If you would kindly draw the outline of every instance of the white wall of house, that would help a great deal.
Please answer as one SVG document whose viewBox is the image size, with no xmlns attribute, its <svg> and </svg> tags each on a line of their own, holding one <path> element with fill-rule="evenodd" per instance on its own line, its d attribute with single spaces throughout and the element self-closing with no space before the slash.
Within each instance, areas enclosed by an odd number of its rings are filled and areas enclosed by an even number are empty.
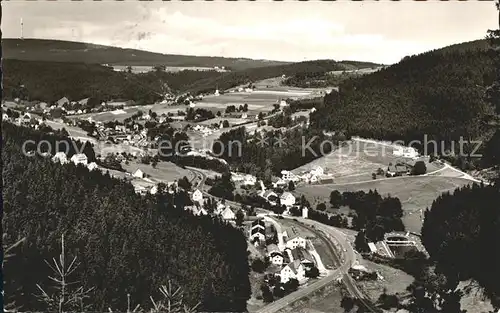
<svg viewBox="0 0 500 313">
<path fill-rule="evenodd" d="M 282 206 L 283 205 L 288 206 L 286 207 L 292 206 L 294 205 L 296 200 L 294 196 L 290 193 L 286 192 L 280 198 Z"/>
<path fill-rule="evenodd" d="M 250 236 L 250 241 L 252 241 L 256 238 L 257 238 L 262 242 L 266 241 L 265 240 L 265 235 L 259 232 L 258 232 L 251 235 Z"/>
<path fill-rule="evenodd" d="M 305 206 L 302 210 L 302 218 L 303 218 L 307 219 L 308 217 L 308 208 L 306 207 Z"/>
<path fill-rule="evenodd" d="M 298 247 L 306 248 L 306 239 L 301 237 L 295 237 L 293 238 L 292 238 L 286 242 L 286 247 L 293 250 L 294 249 L 295 249 Z"/>
<path fill-rule="evenodd" d="M 133 174 L 132 176 L 139 178 L 144 178 L 144 173 L 141 171 L 143 170 L 137 169 Z"/>
<path fill-rule="evenodd" d="M 289 264 L 282 269 L 280 273 L 280 277 L 281 283 L 285 283 L 289 281 L 291 279 L 297 279 L 297 275 L 294 272 L 290 267 Z"/>
<path fill-rule="evenodd" d="M 225 220 L 234 220 L 236 218 L 235 214 L 230 208 L 226 208 L 222 213 L 222 218 Z"/>
<path fill-rule="evenodd" d="M 203 201 L 203 193 L 199 190 L 198 189 L 196 190 L 192 193 L 192 197 L 191 197 L 193 202 L 197 202 L 199 203 Z"/>
<path fill-rule="evenodd" d="M 270 259 L 271 263 L 275 265 L 279 265 L 281 266 L 283 264 L 284 260 L 283 256 L 282 256 L 278 254 L 274 254 Z"/>
</svg>

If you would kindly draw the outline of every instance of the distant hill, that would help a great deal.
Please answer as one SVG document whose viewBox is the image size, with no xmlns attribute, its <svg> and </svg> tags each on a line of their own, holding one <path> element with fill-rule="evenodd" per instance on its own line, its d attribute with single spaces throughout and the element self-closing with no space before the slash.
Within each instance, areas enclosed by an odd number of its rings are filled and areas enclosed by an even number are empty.
<svg viewBox="0 0 500 313">
<path fill-rule="evenodd" d="M 324 104 L 312 115 L 311 126 L 322 129 L 342 130 L 352 135 L 389 140 L 422 140 L 426 134 L 429 139 L 448 142 L 459 140 L 461 135 L 465 138 L 477 138 L 487 133 L 486 120 L 490 117 L 491 109 L 483 100 L 485 80 L 493 70 L 487 49 L 487 44 L 483 39 L 447 47 L 412 56 L 406 57 L 398 63 L 368 75 L 344 81 L 340 86 L 338 96 L 335 92 L 325 97 Z"/>
<path fill-rule="evenodd" d="M 3 58 L 20 60 L 33 61 L 74 62 L 92 64 L 127 65 L 136 66 L 144 66 L 159 65 L 185 67 L 206 67 L 223 66 L 232 70 L 241 70 L 252 68 L 288 64 L 289 62 L 272 61 L 264 60 L 256 60 L 245 58 L 234 58 L 176 55 L 156 53 L 133 49 L 128 49 L 87 43 L 57 40 L 35 39 L 2 39 Z"/>
<path fill-rule="evenodd" d="M 3 94 L 5 99 L 12 99 L 17 98 L 43 101 L 51 103 L 65 96 L 74 102 L 84 98 L 93 97 L 103 101 L 114 99 L 124 99 L 133 100 L 140 104 L 149 104 L 162 99 L 162 95 L 168 92 L 181 92 L 194 82 L 209 77 L 219 77 L 220 73 L 212 71 L 153 72 L 137 74 L 115 71 L 111 68 L 96 64 L 86 64 L 82 63 L 25 61 L 9 59 L 3 61 L 3 83 L 4 87 Z"/>
<path fill-rule="evenodd" d="M 306 75 L 312 73 L 324 73 L 332 71 L 337 71 L 349 69 L 357 69 L 375 66 L 381 66 L 373 63 L 351 61 L 339 62 L 332 60 L 314 60 L 288 64 L 271 66 L 265 67 L 253 68 L 235 72 L 225 73 L 217 77 L 213 77 L 195 82 L 188 90 L 194 93 L 212 92 L 217 85 L 220 90 L 232 88 L 239 85 L 248 84 L 264 79 L 283 76 Z"/>
</svg>

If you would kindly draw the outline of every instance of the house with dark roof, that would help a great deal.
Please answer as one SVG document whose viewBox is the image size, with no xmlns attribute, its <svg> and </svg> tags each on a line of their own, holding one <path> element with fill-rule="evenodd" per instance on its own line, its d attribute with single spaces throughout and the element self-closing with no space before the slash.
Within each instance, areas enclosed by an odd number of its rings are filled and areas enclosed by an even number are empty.
<svg viewBox="0 0 500 313">
<path fill-rule="evenodd" d="M 388 166 L 386 173 L 387 178 L 388 177 L 392 177 L 401 176 L 409 173 L 409 170 L 407 166 L 403 164 L 399 163 L 398 164 L 392 165 L 392 164 Z"/>
<path fill-rule="evenodd" d="M 249 238 L 252 243 L 255 239 L 257 239 L 261 242 L 265 242 L 266 237 L 265 236 L 265 232 L 263 229 L 259 228 L 254 228 L 250 230 L 250 234 Z"/>
<path fill-rule="evenodd" d="M 258 228 L 265 229 L 265 223 L 263 219 L 260 219 L 256 220 L 252 222 L 251 226 L 252 230 L 254 228 Z"/>
<path fill-rule="evenodd" d="M 303 264 L 305 268 L 309 268 L 314 266 L 314 259 L 310 253 L 306 250 L 300 247 L 295 249 L 291 250 L 291 253 L 294 261 L 298 260 L 299 261 Z"/>
<path fill-rule="evenodd" d="M 267 248 L 268 256 L 271 263 L 275 265 L 282 265 L 285 259 L 283 253 L 279 250 L 278 246 L 274 244 L 271 244 L 267 246 Z"/>
<path fill-rule="evenodd" d="M 281 283 L 285 283 L 289 281 L 291 279 L 296 279 L 300 282 L 305 280 L 305 269 L 301 262 L 297 260 L 294 261 L 289 263 L 285 266 L 283 267 L 279 273 Z"/>
</svg>

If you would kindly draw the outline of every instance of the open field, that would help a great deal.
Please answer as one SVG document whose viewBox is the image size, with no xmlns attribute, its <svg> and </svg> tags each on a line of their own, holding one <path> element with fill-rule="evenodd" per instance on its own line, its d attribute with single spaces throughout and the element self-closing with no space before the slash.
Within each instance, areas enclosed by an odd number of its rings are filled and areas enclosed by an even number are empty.
<svg viewBox="0 0 500 313">
<path fill-rule="evenodd" d="M 305 228 L 298 225 L 298 223 L 292 220 L 284 219 L 275 219 L 282 227 L 282 231 L 287 231 L 289 238 L 291 238 L 295 236 L 300 236 L 304 238 L 314 238 L 316 237 L 312 232 Z"/>
<path fill-rule="evenodd" d="M 335 264 L 334 263 L 333 257 L 324 242 L 317 238 L 315 238 L 310 241 L 313 243 L 315 249 L 320 256 L 322 262 L 326 268 L 330 267 L 333 268 Z"/>
<path fill-rule="evenodd" d="M 342 295 L 341 287 L 334 284 L 332 284 L 325 287 L 311 295 L 300 300 L 293 304 L 293 307 L 288 307 L 278 312 L 283 313 L 287 312 L 294 313 L 340 313 L 344 313 L 344 309 L 340 307 Z"/>
<path fill-rule="evenodd" d="M 139 169 L 149 176 L 151 180 L 166 182 L 172 182 L 185 176 L 189 179 L 193 179 L 192 174 L 189 170 L 181 168 L 174 164 L 170 162 L 159 162 L 155 169 L 150 165 L 135 162 L 131 162 L 127 165 L 123 164 L 123 167 L 127 172 L 132 173 Z"/>
<path fill-rule="evenodd" d="M 246 103 L 248 106 L 249 113 L 270 112 L 273 108 L 273 104 L 282 99 L 291 98 L 296 98 L 307 95 L 311 92 L 305 91 L 288 91 L 260 90 L 248 93 L 242 92 L 232 92 L 217 96 L 212 95 L 204 97 L 201 101 L 195 103 L 197 107 L 206 108 L 208 107 L 217 109 L 223 111 L 227 106 L 232 105 L 239 106 Z"/>
<path fill-rule="evenodd" d="M 305 195 L 307 199 L 319 198 L 320 200 L 328 202 L 331 191 L 336 190 L 341 192 L 348 191 L 356 191 L 361 190 L 366 191 L 375 189 L 382 195 L 388 194 L 399 198 L 402 203 L 404 213 L 403 220 L 407 230 L 419 233 L 421 226 L 420 210 L 429 207 L 436 198 L 442 193 L 446 191 L 452 191 L 457 188 L 471 183 L 471 181 L 460 178 L 435 176 L 409 176 L 386 179 L 375 180 L 368 182 L 348 184 L 305 185 L 297 187 L 296 193 Z"/>
<path fill-rule="evenodd" d="M 93 142 L 91 143 L 96 143 L 97 141 L 96 139 L 91 137 L 86 134 L 88 133 L 78 127 L 70 126 L 63 123 L 56 122 L 54 121 L 46 120 L 45 123 L 52 128 L 56 130 L 64 128 L 72 138 Z"/>
<path fill-rule="evenodd" d="M 401 270 L 385 265 L 375 263 L 367 260 L 363 260 L 359 263 L 371 271 L 377 271 L 383 278 L 383 280 L 369 281 L 360 281 L 357 283 L 361 288 L 373 301 L 377 301 L 383 293 L 385 287 L 387 290 L 387 294 L 407 294 L 406 289 L 415 279 L 410 275 Z"/>
<path fill-rule="evenodd" d="M 248 117 L 247 119 L 246 119 L 230 117 L 214 117 L 216 118 L 206 120 L 198 123 L 196 124 L 205 125 L 210 125 L 215 123 L 218 124 L 226 120 L 229 122 L 230 126 L 236 126 L 239 124 L 244 123 L 249 121 Z"/>
<path fill-rule="evenodd" d="M 121 154 L 122 152 L 129 153 L 133 155 L 137 155 L 143 152 L 144 150 L 140 148 L 133 146 L 125 144 L 107 144 L 101 141 L 98 141 L 94 146 L 94 150 L 96 154 L 97 155 L 106 156 L 104 155 L 113 154 Z"/>
<path fill-rule="evenodd" d="M 283 92 L 289 91 L 294 92 L 308 92 L 310 93 L 301 97 L 307 97 L 323 95 L 326 91 L 330 91 L 334 87 L 324 88 L 301 88 L 293 87 L 282 85 L 283 79 L 282 77 L 273 77 L 275 78 L 270 78 L 258 81 L 253 84 L 256 88 L 256 90 L 274 91 Z M 245 84 L 231 89 L 232 90 L 236 90 L 240 87 L 245 88 Z"/>
<path fill-rule="evenodd" d="M 405 162 L 410 160 L 400 157 L 394 156 L 392 147 L 381 144 L 368 143 L 354 140 L 348 142 L 338 149 L 328 154 L 309 163 L 297 168 L 292 171 L 297 174 L 309 171 L 320 165 L 325 171 L 325 173 L 333 175 L 334 182 L 340 184 L 370 180 L 372 179 L 371 174 L 379 168 L 386 170 L 390 163 Z M 427 158 L 421 158 L 426 164 L 428 173 L 438 170 L 442 166 L 434 163 L 429 163 Z"/>
<path fill-rule="evenodd" d="M 178 72 L 186 70 L 195 71 L 212 71 L 215 69 L 212 67 L 198 67 L 192 66 L 194 67 L 188 66 L 166 66 L 164 72 Z M 149 72 L 154 70 L 153 66 L 131 66 L 131 72 L 134 73 L 144 73 Z M 117 71 L 126 71 L 128 67 L 127 65 L 112 65 L 113 69 Z"/>
</svg>

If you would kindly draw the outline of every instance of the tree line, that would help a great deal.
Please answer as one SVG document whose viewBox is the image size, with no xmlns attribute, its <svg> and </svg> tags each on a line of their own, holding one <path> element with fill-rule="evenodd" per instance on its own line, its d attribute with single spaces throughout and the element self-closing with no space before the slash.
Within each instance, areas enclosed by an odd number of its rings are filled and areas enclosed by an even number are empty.
<svg viewBox="0 0 500 313">
<path fill-rule="evenodd" d="M 439 51 L 431 51 L 418 55 L 406 57 L 398 63 L 374 73 L 354 79 L 349 79 L 340 84 L 339 91 L 333 91 L 325 96 L 323 105 L 319 106 L 317 111 L 311 114 L 311 126 L 319 129 L 340 130 L 350 135 L 393 141 L 402 140 L 408 143 L 412 140 L 423 141 L 425 134 L 431 140 L 445 143 L 444 151 L 452 149 L 450 141 L 458 142 L 461 136 L 466 140 L 478 138 L 490 129 L 487 124 L 491 117 L 492 110 L 483 99 L 484 89 L 484 78 L 492 75 L 492 62 L 485 49 L 475 48 L 472 44 L 469 49 Z M 434 151 L 434 145 L 428 145 L 428 152 L 444 154 L 442 150 Z M 423 145 L 414 147 L 423 150 Z M 457 143 L 454 149 L 458 149 Z"/>
<path fill-rule="evenodd" d="M 72 101 L 78 101 L 85 98 L 95 98 L 100 102 L 120 99 L 133 100 L 138 104 L 149 104 L 163 99 L 164 94 L 183 91 L 188 86 L 199 80 L 221 75 L 214 71 L 192 71 L 186 70 L 178 72 L 167 72 L 155 71 L 144 73 L 137 73 L 118 72 L 110 68 L 96 64 L 28 61 L 24 61 L 7 59 L 3 60 L 4 82 L 4 97 L 8 99 L 18 98 L 31 101 L 36 100 L 52 103 L 65 96 Z"/>
<path fill-rule="evenodd" d="M 328 153 L 341 141 L 346 139 L 344 136 L 325 136 L 322 131 L 302 128 L 297 128 L 288 131 L 274 130 L 261 133 L 257 131 L 254 135 L 248 135 L 244 127 L 240 127 L 227 132 L 223 133 L 214 144 L 213 149 L 214 153 L 227 161 L 231 167 L 237 171 L 251 174 L 264 181 L 265 183 L 270 182 L 272 175 L 281 175 L 281 170 L 290 170 L 296 168 Z"/>
<path fill-rule="evenodd" d="M 47 310 L 46 304 L 38 301 L 33 295 L 39 291 L 35 285 L 48 286 L 51 271 L 43 261 L 56 256 L 60 250 L 60 237 L 64 234 L 67 254 L 76 255 L 81 263 L 74 277 L 85 289 L 94 287 L 91 296 L 92 311 L 104 311 L 111 307 L 121 311 L 126 309 L 127 294 L 145 309 L 151 306 L 150 296 L 155 296 L 159 287 L 170 281 L 183 288 L 186 303 L 192 305 L 200 302 L 200 311 L 245 311 L 250 292 L 248 277 L 249 270 L 245 237 L 241 232 L 217 218 L 205 217 L 194 217 L 182 208 L 190 202 L 187 192 L 180 190 L 173 194 L 166 192 L 166 186 L 160 183 L 157 195 L 140 196 L 135 194 L 133 186 L 126 181 L 113 178 L 107 173 L 103 173 L 72 164 L 60 165 L 40 156 L 28 157 L 21 153 L 21 147 L 28 131 L 20 127 L 5 124 L 2 139 L 4 231 L 4 245 L 8 245 L 24 237 L 25 241 L 12 251 L 13 256 L 3 267 L 8 274 L 5 278 L 5 300 L 22 306 L 19 310 L 40 311 Z M 51 135 L 32 134 L 41 139 Z"/>
</svg>

